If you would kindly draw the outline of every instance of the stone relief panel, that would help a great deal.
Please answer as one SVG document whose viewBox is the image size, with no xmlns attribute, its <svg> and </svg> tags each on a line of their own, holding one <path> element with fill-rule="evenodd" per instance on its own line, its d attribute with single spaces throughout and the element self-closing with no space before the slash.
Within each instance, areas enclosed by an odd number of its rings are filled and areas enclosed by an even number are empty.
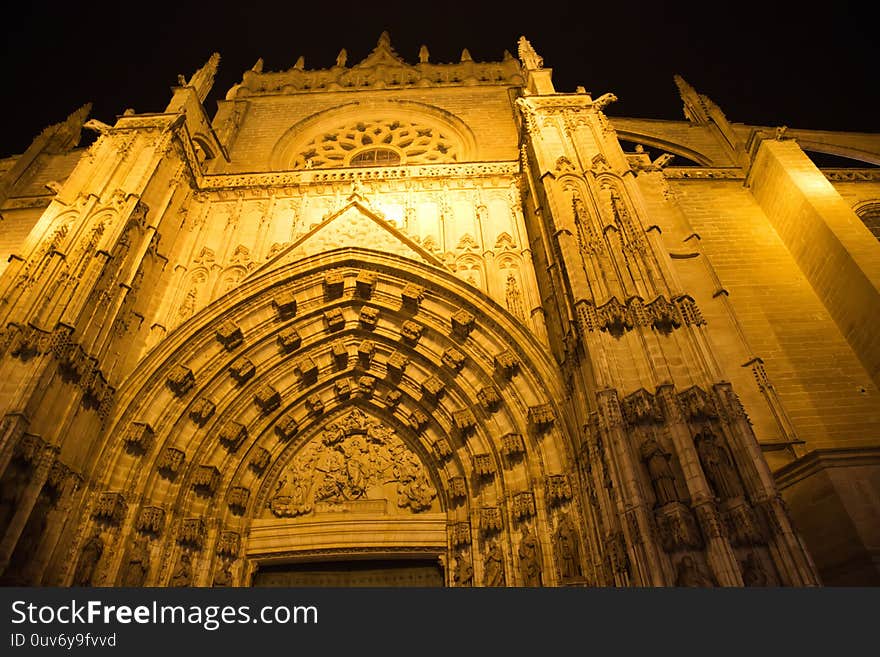
<svg viewBox="0 0 880 657">
<path fill-rule="evenodd" d="M 268 504 L 271 513 L 278 517 L 297 517 L 315 512 L 362 511 L 375 513 L 404 514 L 439 510 L 437 494 L 421 461 L 387 425 L 366 415 L 357 408 L 328 423 L 318 435 L 301 449 L 281 473 Z"/>
</svg>

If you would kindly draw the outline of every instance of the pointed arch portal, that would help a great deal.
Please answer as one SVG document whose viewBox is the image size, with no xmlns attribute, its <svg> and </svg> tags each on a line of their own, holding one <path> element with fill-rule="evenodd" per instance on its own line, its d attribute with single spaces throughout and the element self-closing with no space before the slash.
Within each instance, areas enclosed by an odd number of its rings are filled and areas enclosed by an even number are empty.
<svg viewBox="0 0 880 657">
<path fill-rule="evenodd" d="M 570 485 L 548 491 L 548 485 L 574 471 L 572 444 L 551 362 L 518 319 L 447 271 L 398 255 L 353 247 L 333 250 L 255 272 L 239 286 L 183 323 L 150 353 L 119 394 L 120 403 L 110 422 L 111 440 L 100 457 L 103 489 L 141 506 L 121 535 L 148 536 L 151 558 L 160 561 L 145 583 L 163 585 L 171 580 L 182 553 L 194 554 L 195 583 L 249 583 L 258 567 L 269 573 L 285 563 L 306 564 L 361 560 L 385 567 L 391 560 L 417 569 L 443 562 L 447 584 L 455 579 L 453 564 L 470 563 L 478 583 L 487 577 L 480 554 L 500 546 L 509 585 L 515 583 L 513 530 L 553 526 L 552 514 L 572 504 Z M 103 579 L 110 584 L 122 577 L 131 548 L 119 550 Z"/>
</svg>

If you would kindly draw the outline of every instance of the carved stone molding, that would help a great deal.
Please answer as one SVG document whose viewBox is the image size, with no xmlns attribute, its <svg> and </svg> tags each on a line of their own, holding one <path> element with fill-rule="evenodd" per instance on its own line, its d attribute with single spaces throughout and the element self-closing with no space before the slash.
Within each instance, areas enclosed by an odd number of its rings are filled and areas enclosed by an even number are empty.
<svg viewBox="0 0 880 657">
<path fill-rule="evenodd" d="M 452 499 L 459 501 L 465 499 L 467 496 L 467 490 L 465 478 L 460 476 L 454 476 L 449 479 L 449 493 Z"/>
<path fill-rule="evenodd" d="M 441 437 L 434 441 L 432 448 L 436 458 L 441 461 L 448 459 L 452 454 L 452 450 L 447 440 Z"/>
<path fill-rule="evenodd" d="M 329 299 L 339 298 L 342 295 L 344 286 L 344 278 L 342 272 L 335 270 L 324 273 L 323 281 L 325 296 Z"/>
<path fill-rule="evenodd" d="M 474 431 L 476 424 L 476 419 L 472 411 L 466 408 L 455 411 L 452 412 L 453 424 L 460 433 L 466 435 Z"/>
<path fill-rule="evenodd" d="M 450 532 L 453 546 L 458 547 L 467 546 L 471 544 L 471 530 L 470 523 L 466 521 L 454 523 L 451 527 Z"/>
<path fill-rule="evenodd" d="M 475 316 L 464 309 L 460 309 L 451 316 L 451 326 L 453 334 L 461 339 L 466 338 L 475 327 Z"/>
<path fill-rule="evenodd" d="M 477 391 L 476 396 L 481 406 L 488 411 L 493 411 L 497 409 L 501 402 L 501 398 L 497 389 L 493 386 L 485 386 Z"/>
<path fill-rule="evenodd" d="M 365 306 L 361 310 L 359 317 L 359 321 L 362 327 L 363 327 L 367 330 L 372 330 L 376 328 L 380 312 L 378 308 Z"/>
<path fill-rule="evenodd" d="M 361 270 L 358 274 L 355 282 L 356 286 L 355 288 L 358 295 L 365 298 L 370 298 L 372 295 L 378 279 L 378 274 L 375 272 L 367 270 Z"/>
<path fill-rule="evenodd" d="M 520 364 L 519 358 L 514 351 L 508 349 L 497 354 L 494 359 L 495 368 L 502 376 L 508 379 L 514 375 Z"/>
<path fill-rule="evenodd" d="M 275 432 L 282 441 L 288 441 L 297 433 L 299 426 L 297 421 L 291 413 L 287 413 L 280 417 L 274 427 Z"/>
<path fill-rule="evenodd" d="M 422 382 L 421 387 L 425 396 L 434 401 L 439 400 L 443 393 L 445 385 L 441 379 L 435 375 Z"/>
<path fill-rule="evenodd" d="M 466 359 L 465 355 L 459 350 L 453 347 L 450 347 L 443 352 L 441 359 L 443 364 L 455 372 L 460 371 L 464 364 Z"/>
<path fill-rule="evenodd" d="M 401 335 L 407 343 L 413 346 L 418 343 L 423 331 L 422 325 L 412 320 L 407 320 L 401 324 Z"/>
</svg>

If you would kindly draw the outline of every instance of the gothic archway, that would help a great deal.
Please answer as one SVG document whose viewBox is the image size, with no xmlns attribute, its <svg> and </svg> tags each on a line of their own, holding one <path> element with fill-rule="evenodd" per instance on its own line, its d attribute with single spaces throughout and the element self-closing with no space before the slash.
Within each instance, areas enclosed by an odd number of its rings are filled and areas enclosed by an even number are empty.
<svg viewBox="0 0 880 657">
<path fill-rule="evenodd" d="M 577 527 L 585 527 L 576 494 L 572 423 L 561 401 L 566 397 L 547 355 L 519 319 L 449 272 L 401 256 L 345 247 L 258 272 L 183 323 L 154 348 L 120 391 L 102 454 L 96 456 L 96 488 L 89 497 L 70 557 L 71 578 L 78 551 L 96 531 L 107 546 L 94 584 L 244 584 L 257 563 L 363 554 L 435 555 L 447 562 L 447 584 L 529 584 L 520 571 L 519 546 L 536 539 L 541 584 L 556 584 L 581 577 L 587 563 L 583 532 L 575 540 L 575 563 L 557 571 L 551 535 L 573 517 Z M 353 526 L 341 527 L 339 518 L 355 518 Z"/>
</svg>

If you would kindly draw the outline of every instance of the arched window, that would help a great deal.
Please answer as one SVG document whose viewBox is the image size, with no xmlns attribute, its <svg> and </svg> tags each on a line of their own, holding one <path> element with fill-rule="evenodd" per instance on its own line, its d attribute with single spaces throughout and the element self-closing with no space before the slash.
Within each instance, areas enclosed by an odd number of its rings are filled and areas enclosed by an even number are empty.
<svg viewBox="0 0 880 657">
<path fill-rule="evenodd" d="M 349 164 L 353 167 L 363 167 L 386 166 L 399 164 L 401 160 L 399 153 L 391 149 L 385 148 L 373 148 L 359 152 L 352 157 Z"/>
</svg>

